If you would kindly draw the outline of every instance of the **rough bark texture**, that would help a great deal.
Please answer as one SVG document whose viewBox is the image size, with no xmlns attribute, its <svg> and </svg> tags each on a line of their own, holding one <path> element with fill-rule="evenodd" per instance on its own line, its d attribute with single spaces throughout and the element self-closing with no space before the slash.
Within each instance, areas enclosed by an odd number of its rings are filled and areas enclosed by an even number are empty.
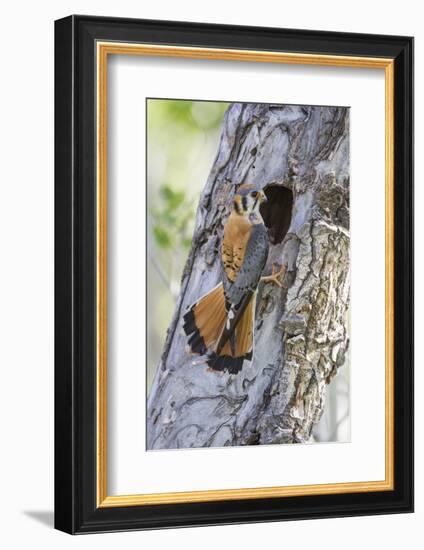
<svg viewBox="0 0 424 550">
<path fill-rule="evenodd" d="M 349 112 L 347 108 L 232 104 L 226 113 L 218 153 L 199 203 L 192 247 L 183 275 L 180 295 L 148 401 L 147 440 L 148 449 L 309 442 L 314 425 L 319 419 L 325 405 L 326 388 L 343 363 L 348 346 L 347 319 L 350 277 L 349 200 Z M 229 213 L 235 186 L 242 182 L 249 182 L 265 189 L 271 198 L 268 211 L 264 211 L 264 218 L 269 228 L 271 247 L 265 274 L 270 273 L 272 262 L 287 266 L 282 289 L 272 285 L 260 285 L 256 309 L 254 359 L 237 375 L 207 372 L 204 363 L 186 354 L 186 339 L 181 330 L 182 315 L 188 306 L 217 283 L 220 276 L 220 245 L 225 221 Z"/>
</svg>

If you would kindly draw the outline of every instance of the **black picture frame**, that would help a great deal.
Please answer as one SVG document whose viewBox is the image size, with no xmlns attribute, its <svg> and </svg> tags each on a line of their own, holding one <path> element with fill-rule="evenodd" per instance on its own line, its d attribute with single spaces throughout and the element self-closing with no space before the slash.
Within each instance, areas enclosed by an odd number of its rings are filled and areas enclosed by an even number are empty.
<svg viewBox="0 0 424 550">
<path fill-rule="evenodd" d="M 55 22 L 55 528 L 72 534 L 139 529 L 242 523 L 409 512 L 413 511 L 413 40 L 408 37 L 235 26 L 83 16 L 74 15 Z M 341 56 L 386 57 L 394 60 L 394 185 L 395 323 L 394 358 L 394 490 L 356 493 L 138 506 L 96 507 L 96 242 L 96 162 L 95 45 L 98 40 L 309 53 Z"/>
</svg>

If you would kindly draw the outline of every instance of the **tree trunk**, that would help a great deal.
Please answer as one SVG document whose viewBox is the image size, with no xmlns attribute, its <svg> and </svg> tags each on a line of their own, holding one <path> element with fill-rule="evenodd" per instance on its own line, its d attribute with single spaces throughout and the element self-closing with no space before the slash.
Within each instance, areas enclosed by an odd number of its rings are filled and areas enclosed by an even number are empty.
<svg viewBox="0 0 424 550">
<path fill-rule="evenodd" d="M 231 104 L 225 115 L 218 153 L 199 202 L 192 247 L 183 273 L 181 290 L 148 401 L 147 420 L 147 447 L 153 449 L 310 442 L 312 429 L 323 411 L 327 387 L 344 361 L 348 346 L 347 320 L 350 282 L 349 191 L 349 110 L 345 108 L 246 104 Z M 200 296 L 216 285 L 220 278 L 220 247 L 224 225 L 231 208 L 235 186 L 243 182 L 253 183 L 264 189 L 270 199 L 262 213 L 269 232 L 270 252 L 264 274 L 270 274 L 273 263 L 286 266 L 282 289 L 270 284 L 259 286 L 255 320 L 254 355 L 251 363 L 246 362 L 238 375 L 208 372 L 202 359 L 187 356 L 186 339 L 181 327 L 183 312 Z"/>
</svg>

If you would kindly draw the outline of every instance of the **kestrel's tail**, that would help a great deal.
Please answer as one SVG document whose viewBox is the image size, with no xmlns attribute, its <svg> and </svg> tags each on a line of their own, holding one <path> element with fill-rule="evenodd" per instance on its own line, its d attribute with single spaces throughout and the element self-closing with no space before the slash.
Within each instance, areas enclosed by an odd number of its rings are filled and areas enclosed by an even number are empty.
<svg viewBox="0 0 424 550">
<path fill-rule="evenodd" d="M 222 336 L 231 323 L 228 316 L 222 282 L 197 301 L 184 316 L 183 328 L 188 338 L 188 343 L 191 353 L 203 355 L 208 355 L 207 363 L 210 368 L 219 371 L 227 371 L 232 374 L 236 374 L 241 370 L 244 360 L 251 360 L 253 344 L 253 328 L 255 297 L 251 298 L 238 319 L 236 325 L 228 335 L 228 339 L 223 343 Z"/>
</svg>

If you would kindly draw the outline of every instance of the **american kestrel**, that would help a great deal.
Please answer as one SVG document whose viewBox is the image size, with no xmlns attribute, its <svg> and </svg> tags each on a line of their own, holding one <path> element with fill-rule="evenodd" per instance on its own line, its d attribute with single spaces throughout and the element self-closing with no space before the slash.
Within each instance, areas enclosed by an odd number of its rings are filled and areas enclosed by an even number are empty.
<svg viewBox="0 0 424 550">
<path fill-rule="evenodd" d="M 221 252 L 222 280 L 218 285 L 196 301 L 188 310 L 184 317 L 183 329 L 188 337 L 188 348 L 191 353 L 207 356 L 206 362 L 211 369 L 236 374 L 241 370 L 245 360 L 251 361 L 253 350 L 253 338 L 256 292 L 268 255 L 269 244 L 267 231 L 259 210 L 261 203 L 267 200 L 265 193 L 250 184 L 243 184 L 237 190 L 234 198 L 231 212 L 225 224 Z M 272 275 L 261 279 L 267 282 L 273 282 L 281 287 L 280 277 L 284 272 L 283 266 L 278 273 L 273 267 Z"/>
</svg>

